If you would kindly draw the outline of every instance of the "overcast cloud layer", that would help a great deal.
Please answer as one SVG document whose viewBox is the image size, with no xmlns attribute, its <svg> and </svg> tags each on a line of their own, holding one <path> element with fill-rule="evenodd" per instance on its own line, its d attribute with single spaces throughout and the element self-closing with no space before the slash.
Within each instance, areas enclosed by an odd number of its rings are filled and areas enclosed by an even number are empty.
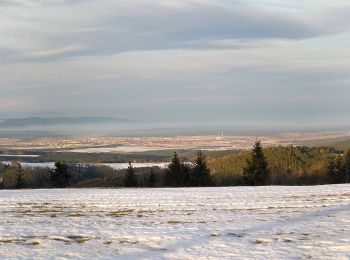
<svg viewBox="0 0 350 260">
<path fill-rule="evenodd" d="M 155 126 L 207 126 L 211 128 L 222 125 L 278 127 L 306 129 L 312 127 L 345 126 L 349 121 L 350 99 L 350 2 L 346 0 L 230 0 L 97 0 L 0 0 L 0 118 L 35 116 L 96 116 L 129 118 Z"/>
</svg>

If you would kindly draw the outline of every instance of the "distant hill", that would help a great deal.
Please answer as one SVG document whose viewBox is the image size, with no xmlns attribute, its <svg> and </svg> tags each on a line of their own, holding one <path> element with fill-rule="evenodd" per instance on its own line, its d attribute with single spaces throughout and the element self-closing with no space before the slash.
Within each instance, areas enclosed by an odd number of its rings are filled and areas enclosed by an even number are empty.
<svg viewBox="0 0 350 260">
<path fill-rule="evenodd" d="M 295 185 L 300 184 L 320 184 L 326 182 L 327 164 L 328 159 L 337 152 L 333 148 L 327 147 L 284 147 L 281 146 L 277 147 L 264 148 L 264 152 L 268 160 L 272 178 L 273 178 L 275 184 Z M 234 151 L 218 156 L 213 157 L 208 154 L 208 164 L 216 179 L 216 182 L 222 185 L 235 183 L 235 185 L 243 183 L 243 170 L 250 155 L 251 151 Z"/>
<path fill-rule="evenodd" d="M 336 147 L 335 144 L 342 143 L 345 141 L 350 141 L 349 136 L 342 136 L 344 137 L 328 138 L 323 138 L 315 140 L 310 140 L 300 141 L 300 145 L 304 146 L 315 147 L 319 147 L 328 146 L 339 149 L 339 147 Z"/>
<path fill-rule="evenodd" d="M 65 125 L 91 124 L 104 123 L 127 122 L 131 122 L 131 120 L 121 118 L 111 117 L 28 117 L 26 118 L 9 118 L 0 120 L 0 128 L 15 128 L 19 127 L 40 126 Z"/>
<path fill-rule="evenodd" d="M 330 146 L 340 150 L 346 150 L 350 149 L 350 139 L 345 139 L 347 140 L 344 140 L 332 143 Z"/>
</svg>

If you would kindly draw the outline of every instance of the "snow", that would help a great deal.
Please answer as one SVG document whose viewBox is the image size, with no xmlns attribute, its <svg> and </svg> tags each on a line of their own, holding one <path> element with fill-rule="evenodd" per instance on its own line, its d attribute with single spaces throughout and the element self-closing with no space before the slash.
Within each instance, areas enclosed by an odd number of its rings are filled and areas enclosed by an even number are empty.
<svg viewBox="0 0 350 260">
<path fill-rule="evenodd" d="M 22 167 L 27 168 L 48 168 L 53 169 L 55 167 L 55 163 L 53 162 L 45 162 L 39 163 L 23 162 L 19 162 Z M 11 165 L 11 161 L 1 161 L 1 163 L 7 165 Z"/>
<path fill-rule="evenodd" d="M 282 186 L 254 187 L 152 189 L 84 189 L 0 191 L 0 258 L 28 258 L 43 259 L 54 258 L 85 259 L 238 259 L 246 258 L 263 259 L 298 259 L 302 258 L 329 259 L 350 259 L 350 185 L 338 185 L 291 187 Z"/>
<path fill-rule="evenodd" d="M 39 155 L 28 155 L 30 154 L 22 155 L 18 155 L 4 154 L 0 154 L 0 157 L 11 157 L 26 158 L 37 158 L 41 156 Z"/>
<path fill-rule="evenodd" d="M 164 162 L 157 162 L 153 163 L 132 163 L 132 166 L 135 168 L 139 168 L 154 167 L 158 167 L 162 169 L 167 168 L 169 164 L 170 163 Z M 115 170 L 127 169 L 129 166 L 129 164 L 127 163 L 103 163 L 101 164 L 112 168 Z"/>
</svg>

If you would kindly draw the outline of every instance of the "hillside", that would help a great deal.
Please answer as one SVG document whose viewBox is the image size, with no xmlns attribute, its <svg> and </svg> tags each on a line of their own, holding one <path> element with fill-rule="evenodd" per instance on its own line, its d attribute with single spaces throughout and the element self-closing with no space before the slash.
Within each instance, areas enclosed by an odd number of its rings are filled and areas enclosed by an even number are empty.
<svg viewBox="0 0 350 260">
<path fill-rule="evenodd" d="M 350 139 L 345 139 L 347 140 L 344 140 L 332 143 L 331 146 L 337 149 L 345 151 L 346 150 L 350 149 Z"/>
<path fill-rule="evenodd" d="M 317 148 L 301 147 L 280 147 L 265 148 L 264 151 L 269 163 L 269 168 L 271 172 L 271 184 L 289 184 L 308 183 L 308 179 L 312 180 L 317 179 L 316 183 L 322 183 L 325 181 L 327 170 L 327 160 L 337 151 L 333 148 L 321 147 Z M 233 152 L 220 157 L 208 157 L 208 163 L 218 183 L 224 185 L 226 182 L 240 184 L 242 181 L 242 172 L 250 153 L 249 151 L 242 151 L 238 153 Z"/>
</svg>

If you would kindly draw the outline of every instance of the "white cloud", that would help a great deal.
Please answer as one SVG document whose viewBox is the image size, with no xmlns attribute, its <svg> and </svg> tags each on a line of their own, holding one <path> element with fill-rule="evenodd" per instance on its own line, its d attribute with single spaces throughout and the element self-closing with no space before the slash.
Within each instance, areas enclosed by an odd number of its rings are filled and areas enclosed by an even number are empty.
<svg viewBox="0 0 350 260">
<path fill-rule="evenodd" d="M 28 113 L 37 114 L 52 112 L 81 115 L 100 114 L 113 115 L 122 113 L 133 118 L 185 118 L 190 121 L 194 117 L 204 118 L 216 114 L 223 120 L 234 121 L 239 120 L 277 120 L 284 118 L 291 120 L 301 117 L 311 120 L 324 115 L 340 117 L 348 107 L 343 101 L 350 93 L 346 87 L 349 83 L 350 37 L 349 29 L 350 21 L 346 12 L 350 10 L 348 1 L 302 0 L 284 1 L 270 0 L 252 1 L 204 0 L 165 0 L 73 1 L 63 0 L 41 1 L 0 1 L 0 34 L 2 38 L 0 42 L 0 90 L 2 94 L 2 113 Z M 304 109 L 311 112 L 315 106 L 320 106 L 320 112 L 301 113 Z M 249 107 L 244 114 L 238 112 L 240 107 Z M 254 110 L 254 104 L 260 104 L 259 112 Z M 198 115 L 203 109 L 203 115 Z"/>
<path fill-rule="evenodd" d="M 272 2 L 268 4 L 255 4 L 251 1 L 244 4 L 237 2 L 207 0 L 203 1 L 184 1 L 180 0 L 154 1 L 146 0 L 132 1 L 68 1 L 64 0 L 48 1 L 7 1 L 17 5 L 10 5 L 2 11 L 4 19 L 0 26 L 1 33 L 5 36 L 0 44 L 3 49 L 16 49 L 20 53 L 24 52 L 28 56 L 32 53 L 41 53 L 51 49 L 58 49 L 84 44 L 90 46 L 82 52 L 72 52 L 71 56 L 103 55 L 128 51 L 186 48 L 192 49 L 203 48 L 222 48 L 222 41 L 240 41 L 240 48 L 254 44 L 263 39 L 302 39 L 315 37 L 344 30 L 344 20 L 347 16 L 339 17 L 338 12 L 345 13 L 345 10 L 340 10 L 334 7 L 329 17 L 327 10 L 307 11 L 295 11 L 286 7 L 276 7 Z M 54 55 L 53 59 L 59 59 L 60 55 Z M 323 22 L 326 16 L 329 23 Z M 67 57 L 64 51 L 62 57 Z"/>
<path fill-rule="evenodd" d="M 65 55 L 76 52 L 77 51 L 81 51 L 85 49 L 86 47 L 85 45 L 81 44 L 79 45 L 75 45 L 65 46 L 58 48 L 46 50 L 36 51 L 29 53 L 28 57 L 39 58 L 44 58 L 61 55 Z"/>
</svg>

